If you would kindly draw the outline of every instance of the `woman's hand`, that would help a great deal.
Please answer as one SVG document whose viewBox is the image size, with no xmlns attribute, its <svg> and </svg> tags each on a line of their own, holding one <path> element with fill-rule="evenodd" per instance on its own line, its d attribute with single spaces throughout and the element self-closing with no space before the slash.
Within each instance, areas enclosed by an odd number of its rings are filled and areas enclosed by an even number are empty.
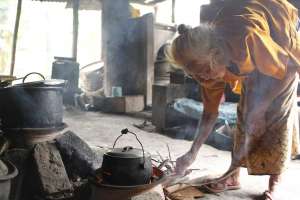
<svg viewBox="0 0 300 200">
<path fill-rule="evenodd" d="M 177 157 L 175 170 L 176 174 L 180 174 L 180 175 L 185 173 L 186 169 L 195 161 L 196 155 L 190 151 L 187 152 L 187 153 L 182 156 L 178 158 Z"/>
</svg>

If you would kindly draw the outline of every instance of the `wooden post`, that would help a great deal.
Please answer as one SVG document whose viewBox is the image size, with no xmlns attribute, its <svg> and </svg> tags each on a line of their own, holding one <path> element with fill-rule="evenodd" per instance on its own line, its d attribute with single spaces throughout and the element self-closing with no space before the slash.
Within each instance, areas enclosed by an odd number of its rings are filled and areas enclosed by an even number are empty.
<svg viewBox="0 0 300 200">
<path fill-rule="evenodd" d="M 79 12 L 78 14 L 79 8 L 79 1 L 81 0 L 74 0 L 73 3 L 73 42 L 72 55 L 75 61 L 77 61 L 77 54 L 78 38 L 79 21 Z"/>
<path fill-rule="evenodd" d="M 175 23 L 175 10 L 176 4 L 176 0 L 172 0 L 172 23 Z"/>
<path fill-rule="evenodd" d="M 15 63 L 16 51 L 18 35 L 19 24 L 21 15 L 22 7 L 22 0 L 18 0 L 17 9 L 15 25 L 14 30 L 13 40 L 12 53 L 11 60 L 10 75 L 13 75 L 14 71 Z"/>
<path fill-rule="evenodd" d="M 144 63 L 140 66 L 144 66 L 145 70 L 144 72 L 145 78 L 146 79 L 145 86 L 143 89 L 143 93 L 145 96 L 145 105 L 149 105 L 152 104 L 152 86 L 154 82 L 154 31 L 154 21 L 152 13 L 151 14 L 145 15 L 142 19 L 142 26 L 144 29 L 144 36 L 143 36 L 145 39 L 143 51 L 144 55 Z"/>
</svg>

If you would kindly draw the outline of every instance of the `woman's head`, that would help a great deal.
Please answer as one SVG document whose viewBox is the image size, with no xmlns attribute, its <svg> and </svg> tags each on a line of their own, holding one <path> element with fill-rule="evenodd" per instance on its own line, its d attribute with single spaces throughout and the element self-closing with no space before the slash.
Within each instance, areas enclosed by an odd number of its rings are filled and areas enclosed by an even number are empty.
<svg viewBox="0 0 300 200">
<path fill-rule="evenodd" d="M 195 28 L 187 29 L 183 26 L 179 26 L 179 30 L 180 34 L 177 38 L 175 38 L 168 52 L 171 61 L 180 66 L 189 74 L 195 77 L 203 79 L 214 79 L 219 78 L 224 76 L 225 71 L 225 67 L 227 63 L 227 57 L 225 53 L 224 43 L 221 38 L 217 35 L 215 30 L 213 26 L 204 24 Z"/>
</svg>

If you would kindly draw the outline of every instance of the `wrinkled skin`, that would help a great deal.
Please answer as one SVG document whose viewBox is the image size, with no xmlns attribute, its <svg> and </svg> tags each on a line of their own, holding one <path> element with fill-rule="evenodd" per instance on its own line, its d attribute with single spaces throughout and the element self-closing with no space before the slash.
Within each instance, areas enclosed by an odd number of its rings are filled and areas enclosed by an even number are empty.
<svg viewBox="0 0 300 200">
<path fill-rule="evenodd" d="M 195 138 L 191 148 L 187 153 L 180 157 L 176 160 L 176 167 L 175 169 L 176 173 L 180 174 L 184 174 L 186 169 L 195 161 L 198 152 L 201 146 L 205 141 L 208 137 L 209 135 L 212 131 L 214 125 L 217 118 L 217 114 L 208 114 L 204 113 L 201 121 L 198 125 L 197 130 L 197 137 Z"/>
<path fill-rule="evenodd" d="M 217 79 L 220 78 L 224 77 L 226 70 L 226 69 L 225 65 L 216 65 L 212 66 L 206 61 L 199 61 L 195 60 L 188 63 L 184 66 L 184 71 L 190 75 L 195 79 L 209 80 Z"/>
<path fill-rule="evenodd" d="M 217 118 L 217 114 L 207 113 L 204 110 L 204 113 L 197 128 L 197 134 L 196 132 L 197 137 L 195 138 L 191 148 L 187 153 L 180 157 L 176 161 L 176 166 L 175 170 L 177 174 L 184 174 L 186 169 L 193 163 L 201 146 L 205 141 L 208 137 L 212 130 Z M 184 67 L 185 72 L 192 76 L 195 80 L 205 80 L 216 79 L 224 77 L 226 70 L 225 65 L 216 65 L 212 66 L 208 60 L 194 60 L 187 63 Z"/>
<path fill-rule="evenodd" d="M 178 158 L 177 158 L 176 162 L 176 166 L 175 170 L 176 174 L 180 174 L 181 175 L 185 174 L 185 170 L 194 162 L 195 158 L 195 154 L 194 154 L 190 151 L 187 152 L 187 153 L 182 156 Z"/>
</svg>

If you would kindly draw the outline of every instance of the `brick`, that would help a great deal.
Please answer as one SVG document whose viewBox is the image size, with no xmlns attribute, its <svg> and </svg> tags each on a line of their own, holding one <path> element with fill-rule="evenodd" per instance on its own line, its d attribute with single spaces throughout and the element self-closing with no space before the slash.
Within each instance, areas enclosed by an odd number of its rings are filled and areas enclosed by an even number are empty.
<svg viewBox="0 0 300 200">
<path fill-rule="evenodd" d="M 34 165 L 36 173 L 36 177 L 38 180 L 39 194 L 45 197 L 50 197 L 48 196 L 60 194 L 65 197 L 71 195 L 73 189 L 66 172 L 61 156 L 55 144 L 47 143 L 36 144 L 33 154 Z"/>
</svg>

